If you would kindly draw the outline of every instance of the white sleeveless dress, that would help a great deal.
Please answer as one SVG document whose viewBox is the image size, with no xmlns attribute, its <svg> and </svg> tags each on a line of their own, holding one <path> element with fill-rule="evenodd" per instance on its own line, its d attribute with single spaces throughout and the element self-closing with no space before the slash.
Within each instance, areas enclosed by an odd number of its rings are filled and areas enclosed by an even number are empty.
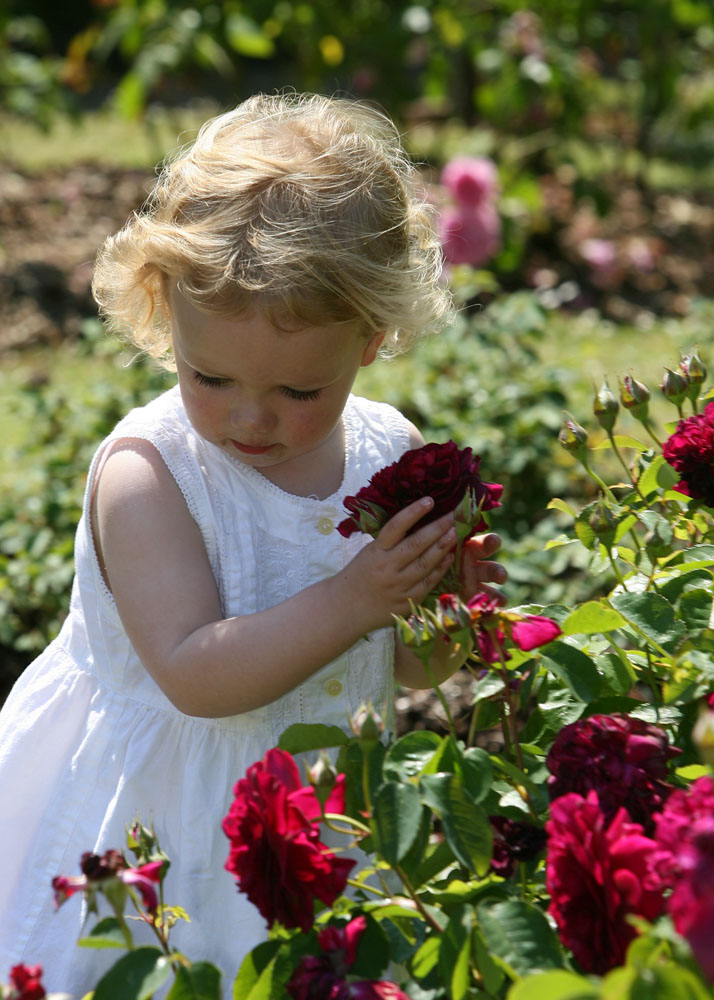
<svg viewBox="0 0 714 1000">
<path fill-rule="evenodd" d="M 391 711 L 393 696 L 393 630 L 374 631 L 290 693 L 258 710 L 217 720 L 186 716 L 175 708 L 145 670 L 125 635 L 112 597 L 102 579 L 89 528 L 88 505 L 97 463 L 107 441 L 136 436 L 153 442 L 177 482 L 202 533 L 226 617 L 253 613 L 277 604 L 315 582 L 338 573 L 369 539 L 360 534 L 344 540 L 335 529 L 344 515 L 343 498 L 358 491 L 379 468 L 397 459 L 409 446 L 408 422 L 392 407 L 351 396 L 344 413 L 346 467 L 341 489 L 324 501 L 291 495 L 192 431 L 176 387 L 145 406 L 129 413 L 100 447 L 91 467 L 75 551 L 76 572 L 69 614 L 58 637 L 21 675 L 0 716 L 0 983 L 15 963 L 42 964 L 46 989 L 82 997 L 121 953 L 74 947 L 86 913 L 77 896 L 55 911 L 50 881 L 56 874 L 78 874 L 81 853 L 125 847 L 125 827 L 139 814 L 145 823 L 151 820 L 172 863 L 165 885 L 165 902 L 183 906 L 192 922 L 176 924 L 171 940 L 193 960 L 211 960 L 223 970 L 226 996 L 244 954 L 266 936 L 265 922 L 223 868 L 229 847 L 221 828 L 235 782 L 276 743 L 284 729 L 296 722 L 319 722 L 348 728 L 348 719 L 366 699 Z M 274 639 L 290 657 L 290 635 L 276 635 Z"/>
</svg>

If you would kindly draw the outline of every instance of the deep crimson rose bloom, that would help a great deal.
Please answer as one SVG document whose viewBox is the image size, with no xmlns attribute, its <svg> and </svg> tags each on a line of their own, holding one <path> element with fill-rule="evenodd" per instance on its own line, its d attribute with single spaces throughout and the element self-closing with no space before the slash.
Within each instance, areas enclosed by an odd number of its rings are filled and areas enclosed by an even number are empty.
<svg viewBox="0 0 714 1000">
<path fill-rule="evenodd" d="M 490 815 L 489 820 L 493 830 L 493 851 L 491 867 L 495 873 L 504 878 L 511 877 L 518 862 L 535 859 L 544 849 L 548 840 L 545 830 L 527 821 L 514 820 L 502 815 Z"/>
<path fill-rule="evenodd" d="M 351 515 L 338 525 L 338 531 L 345 537 L 362 530 L 369 530 L 360 526 L 360 514 L 375 515 L 369 533 L 375 535 L 390 518 L 418 499 L 428 496 L 433 497 L 434 505 L 412 530 L 431 522 L 454 510 L 470 489 L 484 512 L 499 506 L 502 485 L 484 483 L 479 476 L 480 457 L 472 455 L 471 448 L 460 449 L 452 440 L 444 444 L 431 443 L 403 454 L 400 459 L 374 474 L 367 485 L 358 491 L 357 495 L 345 498 L 344 505 Z M 481 517 L 471 528 L 469 537 L 487 526 Z"/>
<path fill-rule="evenodd" d="M 329 926 L 318 934 L 318 942 L 323 952 L 322 956 L 304 956 L 287 985 L 287 991 L 292 1000 L 410 1000 L 393 982 L 360 980 L 350 982 L 345 978 L 356 959 L 358 942 L 366 927 L 366 917 L 358 916 L 343 927 Z"/>
<path fill-rule="evenodd" d="M 82 855 L 80 865 L 82 873 L 80 876 L 57 876 L 51 881 L 54 892 L 55 904 L 58 908 L 67 899 L 78 892 L 94 893 L 103 883 L 113 879 L 117 879 L 127 885 L 133 885 L 139 890 L 145 907 L 152 915 L 156 913 L 158 905 L 158 897 L 155 887 L 161 880 L 164 865 L 162 861 L 149 862 L 134 868 L 129 866 L 119 850 L 109 850 L 100 856 L 87 851 Z"/>
<path fill-rule="evenodd" d="M 674 432 L 663 445 L 663 455 L 666 460 L 680 475 L 680 481 L 673 487 L 676 491 L 693 498 L 702 499 L 709 507 L 714 506 L 714 400 L 706 406 L 703 413 L 680 420 Z"/>
<path fill-rule="evenodd" d="M 688 940 L 704 974 L 710 981 L 714 981 L 714 872 L 714 778 L 702 777 L 693 783 L 688 790 L 675 790 L 669 798 L 662 812 L 656 819 L 656 838 L 657 848 L 650 858 L 651 882 L 653 887 L 673 890 L 667 906 L 676 930 Z"/>
<path fill-rule="evenodd" d="M 497 597 L 486 591 L 480 591 L 472 597 L 467 606 L 475 629 L 476 641 L 481 659 L 487 663 L 498 663 L 502 659 L 509 659 L 510 655 L 504 648 L 504 643 L 508 637 L 520 650 L 527 651 L 548 643 L 561 635 L 561 630 L 556 622 L 543 616 L 522 614 L 502 608 Z"/>
<path fill-rule="evenodd" d="M 244 892 L 271 926 L 277 920 L 286 928 L 299 927 L 306 933 L 312 927 L 315 898 L 330 906 L 343 890 L 354 860 L 336 857 L 319 839 L 318 820 L 322 812 L 312 787 L 302 786 L 297 766 L 290 753 L 273 748 L 236 783 L 234 790 L 235 798 L 222 826 L 231 844 L 225 867 L 235 876 L 240 891 Z M 344 808 L 344 775 L 340 775 L 324 809 L 329 812 L 342 812 Z"/>
<path fill-rule="evenodd" d="M 584 796 L 591 790 L 597 791 L 599 803 L 607 821 L 612 819 L 620 807 L 625 807 L 633 821 L 641 824 L 648 836 L 654 831 L 653 815 L 661 810 L 672 789 L 666 782 L 668 775 L 667 762 L 682 751 L 670 745 L 664 732 L 657 727 L 624 715 L 593 715 L 566 726 L 558 734 L 546 758 L 546 765 L 551 773 L 547 783 L 552 800 L 572 791 Z"/>
<path fill-rule="evenodd" d="M 10 969 L 10 985 L 14 991 L 9 995 L 14 1000 L 41 1000 L 46 996 L 46 992 L 41 983 L 42 969 L 40 965 L 29 966 L 18 964 Z"/>
<path fill-rule="evenodd" d="M 662 892 L 648 883 L 648 860 L 656 848 L 655 842 L 645 836 L 640 825 L 630 822 L 626 810 L 620 808 L 609 825 L 600 809 L 597 794 L 592 790 L 585 799 L 574 792 L 558 798 L 551 806 L 551 817 L 545 826 L 549 837 L 546 862 L 546 886 L 551 897 L 549 911 L 555 920 L 561 940 L 571 951 L 584 971 L 601 975 L 624 962 L 627 947 L 637 933 L 626 917 L 632 913 L 651 921 L 661 913 L 664 903 Z"/>
</svg>

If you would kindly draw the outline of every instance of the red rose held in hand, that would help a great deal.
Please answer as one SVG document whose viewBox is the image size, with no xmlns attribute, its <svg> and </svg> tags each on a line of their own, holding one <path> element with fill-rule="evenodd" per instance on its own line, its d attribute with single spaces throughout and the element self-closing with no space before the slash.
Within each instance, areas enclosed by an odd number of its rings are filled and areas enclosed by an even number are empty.
<svg viewBox="0 0 714 1000">
<path fill-rule="evenodd" d="M 572 952 L 584 971 L 601 975 L 624 962 L 627 948 L 638 932 L 627 920 L 628 915 L 637 915 L 651 921 L 661 913 L 664 907 L 662 891 L 650 888 L 648 880 L 648 860 L 656 848 L 655 842 L 644 836 L 641 825 L 629 822 L 627 812 L 621 808 L 609 825 L 600 809 L 596 792 L 591 791 L 586 798 L 571 792 L 552 803 L 551 818 L 545 826 L 549 837 L 546 864 L 546 885 L 551 897 L 549 911 L 555 920 L 561 940 Z"/>
<path fill-rule="evenodd" d="M 348 874 L 356 861 L 337 857 L 320 841 L 317 821 L 322 813 L 312 788 L 302 786 L 297 766 L 289 753 L 273 748 L 239 780 L 234 789 L 235 799 L 223 823 L 223 829 L 231 844 L 225 867 L 235 876 L 240 891 L 244 892 L 270 925 L 277 921 L 287 928 L 300 927 L 305 933 L 312 928 L 315 898 L 329 906 L 344 889 Z M 344 807 L 344 775 L 340 775 L 333 791 L 325 805 L 326 812 L 342 812 Z"/>
<path fill-rule="evenodd" d="M 471 448 L 460 449 L 452 440 L 444 444 L 433 443 L 408 451 L 397 461 L 375 473 L 368 485 L 359 490 L 356 496 L 347 497 L 344 503 L 351 516 L 338 524 L 338 530 L 345 538 L 358 531 L 365 531 L 374 537 L 388 520 L 401 510 L 422 497 L 431 496 L 435 504 L 412 531 L 456 509 L 469 489 L 482 512 L 498 507 L 502 489 L 500 484 L 484 483 L 479 476 L 480 457 L 472 455 Z M 471 526 L 469 537 L 486 527 L 485 519 L 481 518 Z"/>
<path fill-rule="evenodd" d="M 663 455 L 667 462 L 677 471 L 681 478 L 674 488 L 678 492 L 695 499 L 702 499 L 709 507 L 714 507 L 714 401 L 708 404 L 703 413 L 689 417 L 680 421 L 675 431 L 663 445 Z"/>
</svg>

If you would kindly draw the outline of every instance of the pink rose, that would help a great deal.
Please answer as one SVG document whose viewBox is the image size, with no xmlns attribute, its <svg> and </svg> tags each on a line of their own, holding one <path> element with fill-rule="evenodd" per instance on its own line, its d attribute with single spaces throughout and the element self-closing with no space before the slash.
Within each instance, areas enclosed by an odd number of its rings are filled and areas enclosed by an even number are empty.
<svg viewBox="0 0 714 1000">
<path fill-rule="evenodd" d="M 498 175 L 496 165 L 492 160 L 482 157 L 456 157 L 447 163 L 441 174 L 441 183 L 451 194 L 456 202 L 462 205 L 474 208 L 494 199 L 498 193 Z"/>
<path fill-rule="evenodd" d="M 502 608 L 496 595 L 482 590 L 473 596 L 467 605 L 472 624 L 475 628 L 476 640 L 481 659 L 486 663 L 497 663 L 511 657 L 503 645 L 508 637 L 522 651 L 528 651 L 550 642 L 561 635 L 561 630 L 557 623 L 551 619 L 537 615 L 527 615 Z"/>
<path fill-rule="evenodd" d="M 546 864 L 546 886 L 551 898 L 549 911 L 555 920 L 562 943 L 569 948 L 584 971 L 601 975 L 624 962 L 627 947 L 637 933 L 627 919 L 632 914 L 651 921 L 661 913 L 664 903 L 662 892 L 648 883 L 648 862 L 657 845 L 644 835 L 641 825 L 630 822 L 626 810 L 620 809 L 608 824 L 599 806 L 597 794 L 592 790 L 585 798 L 572 792 L 559 798 L 551 805 L 551 818 L 546 825 L 548 840 Z"/>
<path fill-rule="evenodd" d="M 302 786 L 297 766 L 291 755 L 279 749 L 272 749 L 237 782 L 234 791 L 235 797 L 222 828 L 231 842 L 225 868 L 235 876 L 240 891 L 244 892 L 271 926 L 278 920 L 285 928 L 300 927 L 305 933 L 312 927 L 315 898 L 330 906 L 344 889 L 349 872 L 356 861 L 338 857 L 320 841 L 318 823 L 321 810 L 313 788 Z M 324 809 L 329 812 L 342 812 L 344 807 L 344 775 L 340 775 Z"/>
<path fill-rule="evenodd" d="M 501 238 L 501 222 L 497 209 L 491 203 L 485 203 L 473 208 L 462 206 L 444 208 L 438 223 L 439 234 L 445 261 L 450 264 L 469 264 L 473 266 L 479 266 L 494 256 L 500 248 Z"/>
<path fill-rule="evenodd" d="M 500 484 L 484 483 L 479 476 L 480 457 L 472 455 L 472 448 L 459 449 L 454 441 L 443 444 L 431 443 L 404 453 L 400 459 L 374 474 L 367 485 L 359 490 L 356 496 L 346 497 L 344 505 L 351 515 L 338 525 L 338 530 L 345 538 L 357 531 L 366 531 L 374 537 L 389 519 L 413 502 L 425 496 L 431 496 L 435 504 L 417 525 L 422 526 L 455 509 L 470 489 L 483 511 L 498 507 L 502 489 Z M 471 535 L 484 528 L 487 523 L 481 518 L 472 526 Z"/>
<path fill-rule="evenodd" d="M 714 506 L 714 400 L 706 406 L 703 413 L 680 420 L 674 432 L 663 445 L 663 456 L 681 477 L 673 489 L 687 496 L 702 500 L 710 507 Z"/>
<path fill-rule="evenodd" d="M 650 884 L 655 888 L 672 890 L 667 906 L 676 930 L 688 940 L 694 954 L 708 980 L 714 981 L 714 953 L 711 948 L 714 937 L 714 779 L 707 776 L 697 780 L 686 790 L 676 790 L 670 796 L 661 814 L 656 817 L 656 849 L 649 858 Z"/>
</svg>

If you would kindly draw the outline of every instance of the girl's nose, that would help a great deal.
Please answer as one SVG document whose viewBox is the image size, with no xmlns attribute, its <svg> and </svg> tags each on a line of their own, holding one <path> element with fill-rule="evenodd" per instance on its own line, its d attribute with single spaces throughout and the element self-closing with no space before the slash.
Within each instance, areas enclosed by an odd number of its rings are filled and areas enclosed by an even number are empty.
<svg viewBox="0 0 714 1000">
<path fill-rule="evenodd" d="M 271 431 L 276 423 L 276 418 L 271 409 L 259 401 L 247 401 L 247 400 L 233 406 L 230 416 L 232 426 L 238 429 L 243 429 L 255 433 L 266 433 Z"/>
</svg>

